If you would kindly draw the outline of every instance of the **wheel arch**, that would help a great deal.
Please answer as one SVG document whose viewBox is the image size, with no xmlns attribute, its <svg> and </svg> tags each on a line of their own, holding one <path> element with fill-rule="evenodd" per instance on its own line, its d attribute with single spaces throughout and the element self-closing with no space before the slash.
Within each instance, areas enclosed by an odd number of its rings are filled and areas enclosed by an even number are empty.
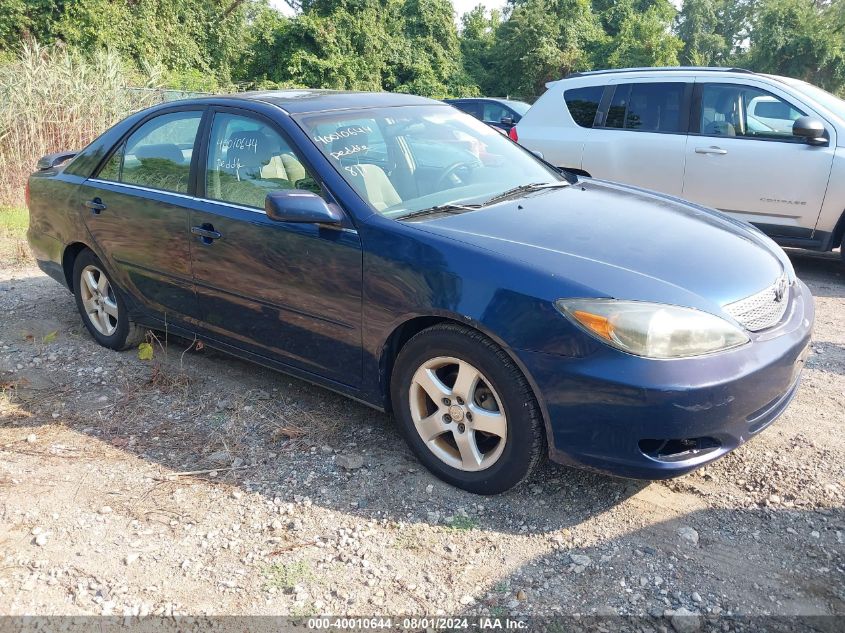
<svg viewBox="0 0 845 633">
<path fill-rule="evenodd" d="M 65 248 L 62 255 L 62 267 L 68 287 L 73 293 L 74 285 L 73 272 L 75 260 L 82 251 L 86 249 L 96 253 L 89 245 L 79 241 L 68 244 Z"/>
<path fill-rule="evenodd" d="M 381 388 L 385 411 L 392 412 L 392 406 L 390 393 L 392 374 L 396 359 L 403 346 L 416 334 L 437 324 L 450 323 L 474 330 L 488 338 L 501 348 L 524 376 L 540 408 L 549 448 L 551 449 L 553 439 L 546 404 L 535 381 L 527 368 L 509 346 L 502 339 L 479 323 L 466 317 L 461 318 L 446 314 L 433 314 L 431 315 L 419 315 L 407 318 L 394 326 L 381 348 L 379 359 L 379 371 Z"/>
<path fill-rule="evenodd" d="M 845 236 L 845 211 L 843 211 L 833 230 L 830 238 L 830 242 L 828 246 L 828 250 L 832 250 L 840 246 Z M 845 253 L 843 253 L 843 258 L 845 258 Z"/>
</svg>

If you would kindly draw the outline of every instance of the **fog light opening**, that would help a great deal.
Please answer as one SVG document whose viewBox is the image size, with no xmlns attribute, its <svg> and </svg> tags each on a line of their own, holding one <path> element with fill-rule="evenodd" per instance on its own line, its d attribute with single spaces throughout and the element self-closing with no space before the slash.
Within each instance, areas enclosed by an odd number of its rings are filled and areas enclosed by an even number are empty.
<svg viewBox="0 0 845 633">
<path fill-rule="evenodd" d="M 642 453 L 653 459 L 668 462 L 674 462 L 688 460 L 703 454 L 717 450 L 721 445 L 720 441 L 710 437 L 700 437 L 698 438 L 668 439 L 644 439 L 639 441 L 639 447 Z"/>
</svg>

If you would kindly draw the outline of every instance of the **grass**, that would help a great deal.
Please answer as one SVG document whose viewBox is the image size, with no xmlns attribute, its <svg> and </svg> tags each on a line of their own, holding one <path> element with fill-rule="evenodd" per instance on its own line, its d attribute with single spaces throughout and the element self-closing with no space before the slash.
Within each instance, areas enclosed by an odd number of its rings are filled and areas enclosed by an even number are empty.
<svg viewBox="0 0 845 633">
<path fill-rule="evenodd" d="M 26 240 L 26 232 L 29 222 L 29 215 L 27 210 L 22 208 L 0 206 L 0 265 L 21 265 L 31 261 L 31 257 Z"/>
<path fill-rule="evenodd" d="M 6 232 L 23 236 L 25 233 L 29 223 L 29 216 L 28 211 L 24 208 L 0 206 L 0 231 Z"/>
<path fill-rule="evenodd" d="M 298 584 L 307 583 L 315 577 L 309 563 L 302 561 L 288 563 L 275 563 L 266 569 L 265 574 L 267 581 L 265 586 L 288 591 L 294 588 Z"/>
<path fill-rule="evenodd" d="M 454 517 L 449 521 L 448 526 L 454 530 L 470 530 L 477 527 L 477 521 L 469 517 L 460 515 Z"/>
<path fill-rule="evenodd" d="M 116 52 L 101 50 L 86 56 L 62 46 L 43 47 L 33 43 L 22 45 L 17 56 L 0 63 L 0 204 L 19 205 L 23 202 L 24 186 L 38 159 L 48 153 L 66 150 L 79 150 L 107 128 L 132 112 L 162 100 L 163 96 L 157 89 L 160 82 L 160 72 L 151 67 L 142 75 L 129 73 Z M 154 90 L 134 90 L 138 87 Z"/>
</svg>

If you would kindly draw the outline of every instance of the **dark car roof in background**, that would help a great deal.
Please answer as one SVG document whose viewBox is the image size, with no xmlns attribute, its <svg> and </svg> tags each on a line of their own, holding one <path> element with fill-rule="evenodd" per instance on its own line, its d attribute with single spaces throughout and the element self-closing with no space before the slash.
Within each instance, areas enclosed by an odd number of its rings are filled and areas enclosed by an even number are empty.
<svg viewBox="0 0 845 633">
<path fill-rule="evenodd" d="M 443 102 L 449 103 L 479 101 L 488 101 L 504 103 L 527 103 L 520 100 L 501 97 L 464 97 L 462 98 L 452 98 L 444 99 Z"/>
<path fill-rule="evenodd" d="M 396 93 L 379 92 L 339 91 L 312 89 L 288 89 L 284 90 L 257 91 L 218 95 L 189 100 L 198 103 L 203 103 L 236 100 L 256 101 L 273 104 L 292 114 L 298 114 L 336 110 L 413 105 L 443 105 L 440 101 L 418 96 Z"/>
</svg>

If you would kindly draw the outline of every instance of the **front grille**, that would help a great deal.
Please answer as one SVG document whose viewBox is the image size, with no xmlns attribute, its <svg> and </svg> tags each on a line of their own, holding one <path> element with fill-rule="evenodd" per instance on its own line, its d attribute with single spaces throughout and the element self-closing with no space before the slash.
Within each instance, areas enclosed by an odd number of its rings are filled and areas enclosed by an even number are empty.
<svg viewBox="0 0 845 633">
<path fill-rule="evenodd" d="M 748 330 L 756 332 L 776 325 L 782 319 L 788 304 L 791 287 L 785 274 L 769 287 L 755 294 L 724 306 L 725 311 Z"/>
</svg>

